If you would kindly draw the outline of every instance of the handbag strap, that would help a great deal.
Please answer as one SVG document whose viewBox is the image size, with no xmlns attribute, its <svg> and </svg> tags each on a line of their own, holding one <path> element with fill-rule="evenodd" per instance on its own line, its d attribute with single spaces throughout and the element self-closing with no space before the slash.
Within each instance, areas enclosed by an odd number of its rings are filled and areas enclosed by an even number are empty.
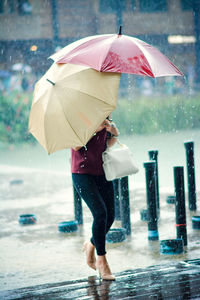
<svg viewBox="0 0 200 300">
<path fill-rule="evenodd" d="M 116 141 L 118 144 L 119 145 L 122 147 L 125 147 L 126 145 L 121 143 L 117 138 Z M 108 146 L 108 142 L 106 143 L 107 149 L 111 147 Z"/>
<path fill-rule="evenodd" d="M 117 138 L 117 143 L 122 147 L 124 147 L 126 145 L 122 144 Z"/>
</svg>

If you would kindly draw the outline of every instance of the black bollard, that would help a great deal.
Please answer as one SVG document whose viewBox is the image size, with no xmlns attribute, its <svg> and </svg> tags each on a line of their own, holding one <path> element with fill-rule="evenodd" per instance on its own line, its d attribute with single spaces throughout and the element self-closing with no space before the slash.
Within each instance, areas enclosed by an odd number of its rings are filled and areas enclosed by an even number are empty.
<svg viewBox="0 0 200 300">
<path fill-rule="evenodd" d="M 157 195 L 156 188 L 156 162 L 146 162 L 144 164 L 146 179 L 146 195 L 147 199 L 148 219 L 148 239 L 151 240 L 158 240 L 159 238 L 157 223 L 157 209 L 156 205 L 157 203 L 156 199 Z"/>
<path fill-rule="evenodd" d="M 174 167 L 174 177 L 175 193 L 176 199 L 175 203 L 176 221 L 176 226 L 177 238 L 182 238 L 185 246 L 187 245 L 187 238 L 186 219 L 185 199 L 184 179 L 184 168 L 181 166 L 176 166 L 178 167 Z"/>
<path fill-rule="evenodd" d="M 81 198 L 75 188 L 73 184 L 73 190 L 74 206 L 74 210 L 75 220 L 77 220 L 78 224 L 79 225 L 83 224 L 83 217 L 82 206 L 82 202 Z"/>
<path fill-rule="evenodd" d="M 175 204 L 175 200 L 176 200 L 174 195 L 168 195 L 166 199 L 166 202 L 169 204 Z"/>
<path fill-rule="evenodd" d="M 121 219 L 120 214 L 120 201 L 119 197 L 120 185 L 120 179 L 116 179 L 114 180 L 113 181 L 114 194 L 115 204 L 115 218 L 116 220 L 120 220 Z"/>
<path fill-rule="evenodd" d="M 129 193 L 128 176 L 121 178 L 120 181 L 121 188 L 120 189 L 120 213 L 121 217 L 122 227 L 126 229 L 126 234 L 129 235 L 131 234 L 131 230 L 130 211 L 130 204 Z"/>
<path fill-rule="evenodd" d="M 185 142 L 184 145 L 185 145 L 186 153 L 187 172 L 188 190 L 188 196 L 189 208 L 192 212 L 193 211 L 197 209 L 196 204 L 196 189 L 195 178 L 195 174 L 194 155 L 194 142 Z"/>
<path fill-rule="evenodd" d="M 159 218 L 160 214 L 160 207 L 159 192 L 159 186 L 158 171 L 158 151 L 156 150 L 150 150 L 152 151 L 148 151 L 150 161 L 155 161 L 156 163 L 156 192 L 157 196 L 156 197 L 157 211 L 157 215 Z"/>
<path fill-rule="evenodd" d="M 200 229 L 200 216 L 193 216 L 192 219 L 192 228 L 195 229 Z"/>
<path fill-rule="evenodd" d="M 140 209 L 140 214 L 142 222 L 143 221 L 148 221 L 148 210 L 146 209 L 142 209 L 141 211 Z"/>
</svg>

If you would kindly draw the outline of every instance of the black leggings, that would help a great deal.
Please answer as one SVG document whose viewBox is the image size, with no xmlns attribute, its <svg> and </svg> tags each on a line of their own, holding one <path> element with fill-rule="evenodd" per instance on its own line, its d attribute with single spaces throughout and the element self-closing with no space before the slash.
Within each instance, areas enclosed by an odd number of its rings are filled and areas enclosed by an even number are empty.
<svg viewBox="0 0 200 300">
<path fill-rule="evenodd" d="M 114 215 L 115 211 L 114 204 L 114 198 L 113 183 L 106 180 L 104 175 L 99 176 L 86 174 L 77 174 L 73 173 L 72 176 L 73 182 L 76 189 L 81 198 L 85 201 L 91 212 L 93 216 L 92 235 L 91 242 L 95 247 L 98 255 L 106 255 L 105 246 L 105 240 L 106 234 L 109 230 L 114 221 Z"/>
</svg>

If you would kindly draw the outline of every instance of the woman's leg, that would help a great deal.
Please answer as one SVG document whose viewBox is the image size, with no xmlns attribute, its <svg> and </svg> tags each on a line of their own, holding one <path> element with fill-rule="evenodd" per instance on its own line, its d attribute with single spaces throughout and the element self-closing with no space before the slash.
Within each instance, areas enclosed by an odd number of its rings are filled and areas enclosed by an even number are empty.
<svg viewBox="0 0 200 300">
<path fill-rule="evenodd" d="M 96 179 L 99 190 L 100 193 L 105 204 L 107 211 L 107 213 L 106 233 L 108 232 L 114 221 L 115 215 L 115 214 L 114 191 L 112 182 L 106 180 L 105 176 L 98 176 Z M 97 258 L 96 266 L 100 273 L 102 278 L 108 280 L 115 280 L 115 277 L 113 276 L 106 258 L 106 255 L 98 255 Z"/>
<path fill-rule="evenodd" d="M 106 233 L 107 233 L 112 225 L 114 221 L 115 217 L 115 210 L 114 193 L 113 182 L 111 181 L 107 181 L 105 177 L 106 176 L 98 176 L 97 179 L 97 183 L 99 190 L 100 193 L 105 204 L 107 211 L 107 216 Z"/>
<path fill-rule="evenodd" d="M 96 270 L 96 263 L 95 250 L 95 246 L 90 242 L 92 241 L 86 241 L 83 246 L 83 252 L 84 250 L 86 254 L 86 258 L 88 266 L 95 270 Z"/>
<path fill-rule="evenodd" d="M 92 238 L 91 240 L 95 247 L 98 255 L 106 255 L 105 246 L 105 237 L 107 230 L 107 206 L 104 201 L 99 190 L 98 183 L 95 179 L 100 176 L 94 176 L 86 174 L 72 174 L 73 183 L 77 191 L 81 197 L 85 201 L 91 212 L 93 216 L 92 234 Z"/>
</svg>

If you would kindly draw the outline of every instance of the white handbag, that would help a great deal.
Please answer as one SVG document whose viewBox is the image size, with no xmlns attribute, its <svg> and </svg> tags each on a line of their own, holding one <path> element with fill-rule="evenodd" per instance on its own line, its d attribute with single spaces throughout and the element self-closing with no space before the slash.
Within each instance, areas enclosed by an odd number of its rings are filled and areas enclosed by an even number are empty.
<svg viewBox="0 0 200 300">
<path fill-rule="evenodd" d="M 103 163 L 103 167 L 105 174 L 106 179 L 109 181 L 119 178 L 134 174 L 135 174 L 140 170 L 135 165 L 134 163 L 132 154 L 130 150 L 126 145 L 122 144 L 118 141 L 117 141 L 120 147 L 116 148 L 108 147 L 107 148 L 102 154 Z"/>
</svg>

